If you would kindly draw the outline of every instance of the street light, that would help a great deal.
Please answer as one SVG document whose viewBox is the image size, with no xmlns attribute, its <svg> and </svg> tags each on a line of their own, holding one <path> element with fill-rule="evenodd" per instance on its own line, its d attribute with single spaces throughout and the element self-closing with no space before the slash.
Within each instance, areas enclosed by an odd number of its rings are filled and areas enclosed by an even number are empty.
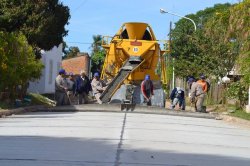
<svg viewBox="0 0 250 166">
<path fill-rule="evenodd" d="M 187 17 L 176 14 L 168 11 L 163 10 L 165 9 L 160 9 L 160 13 L 165 14 L 165 13 L 169 14 L 183 18 L 189 20 L 193 23 L 195 31 L 196 31 L 197 27 L 196 29 L 196 25 L 195 22 L 191 19 Z"/>
<path fill-rule="evenodd" d="M 183 18 L 189 20 L 193 23 L 195 31 L 196 31 L 197 27 L 196 29 L 196 25 L 195 22 L 191 19 L 187 17 L 176 14 L 168 11 L 165 11 L 165 10 L 161 8 L 160 11 L 160 13 L 164 14 L 168 13 L 166 14 L 169 14 Z M 175 70 L 174 72 L 175 69 L 173 64 L 173 84 L 172 82 L 173 89 L 175 86 Z M 170 27 L 170 35 L 171 33 L 171 25 Z M 173 57 L 173 61 L 174 63 L 174 59 Z"/>
</svg>

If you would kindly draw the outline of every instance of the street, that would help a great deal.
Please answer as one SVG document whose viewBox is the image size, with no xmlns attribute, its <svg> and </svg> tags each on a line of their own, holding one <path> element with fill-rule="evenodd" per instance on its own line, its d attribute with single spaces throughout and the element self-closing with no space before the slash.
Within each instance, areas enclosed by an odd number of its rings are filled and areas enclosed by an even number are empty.
<svg viewBox="0 0 250 166">
<path fill-rule="evenodd" d="M 163 115 L 116 112 L 40 112 L 38 113 L 28 113 L 21 115 L 15 115 L 0 120 L 0 165 L 3 166 L 143 166 L 147 165 L 152 166 L 250 166 L 250 130 L 231 125 L 221 121 L 209 119 Z"/>
</svg>

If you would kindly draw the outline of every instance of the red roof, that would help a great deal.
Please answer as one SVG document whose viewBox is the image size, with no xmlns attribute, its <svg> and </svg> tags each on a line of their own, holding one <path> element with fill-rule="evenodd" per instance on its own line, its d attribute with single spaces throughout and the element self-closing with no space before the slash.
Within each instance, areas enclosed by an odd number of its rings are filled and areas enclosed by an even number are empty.
<svg viewBox="0 0 250 166">
<path fill-rule="evenodd" d="M 66 70 L 67 73 L 72 72 L 75 74 L 80 74 L 81 69 L 82 70 L 85 70 L 87 75 L 89 71 L 89 59 L 90 59 L 88 55 L 87 53 L 87 55 L 74 57 L 75 58 L 66 59 L 62 61 L 62 68 Z"/>
</svg>

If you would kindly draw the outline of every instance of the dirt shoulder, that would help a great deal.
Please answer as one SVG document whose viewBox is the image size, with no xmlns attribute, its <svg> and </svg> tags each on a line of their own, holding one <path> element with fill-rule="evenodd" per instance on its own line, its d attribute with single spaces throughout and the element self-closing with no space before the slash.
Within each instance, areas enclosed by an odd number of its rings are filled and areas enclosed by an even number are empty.
<svg viewBox="0 0 250 166">
<path fill-rule="evenodd" d="M 247 120 L 237 117 L 229 115 L 229 113 L 217 112 L 218 106 L 207 106 L 207 109 L 206 110 L 208 113 L 216 115 L 216 119 L 218 120 L 222 120 L 227 123 L 232 125 L 245 128 L 250 129 L 250 121 L 248 120 Z M 194 108 L 190 107 L 191 106 L 186 106 L 186 110 L 194 112 Z"/>
<path fill-rule="evenodd" d="M 228 115 L 226 115 L 220 114 L 220 116 L 224 122 L 240 127 L 244 127 L 245 128 L 250 129 L 250 121 L 248 120 L 243 119 L 235 117 Z"/>
<path fill-rule="evenodd" d="M 8 109 L 4 109 L 0 108 L 0 112 L 4 112 L 9 111 Z"/>
</svg>

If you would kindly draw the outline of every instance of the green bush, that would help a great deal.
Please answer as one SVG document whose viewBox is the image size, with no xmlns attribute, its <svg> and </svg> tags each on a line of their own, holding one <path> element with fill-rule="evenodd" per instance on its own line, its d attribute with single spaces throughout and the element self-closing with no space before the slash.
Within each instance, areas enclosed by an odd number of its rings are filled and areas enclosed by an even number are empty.
<svg viewBox="0 0 250 166">
<path fill-rule="evenodd" d="M 234 112 L 229 114 L 232 116 L 240 118 L 247 120 L 250 120 L 250 114 L 245 112 L 246 111 L 241 110 L 237 110 Z"/>
<path fill-rule="evenodd" d="M 16 92 L 17 86 L 25 87 L 25 86 L 29 80 L 41 78 L 40 77 L 43 66 L 42 62 L 40 60 L 36 60 L 34 52 L 32 48 L 28 43 L 26 38 L 23 34 L 17 33 L 9 33 L 0 31 L 0 83 L 1 81 L 0 88 L 0 92 L 8 91 L 12 99 L 13 99 L 17 96 Z"/>
<path fill-rule="evenodd" d="M 231 83 L 227 89 L 227 94 L 226 94 L 229 99 L 235 99 L 239 101 L 241 109 L 242 108 L 246 105 L 246 104 L 248 100 L 248 86 L 247 86 L 241 82 L 239 81 L 237 82 L 235 82 Z"/>
</svg>

